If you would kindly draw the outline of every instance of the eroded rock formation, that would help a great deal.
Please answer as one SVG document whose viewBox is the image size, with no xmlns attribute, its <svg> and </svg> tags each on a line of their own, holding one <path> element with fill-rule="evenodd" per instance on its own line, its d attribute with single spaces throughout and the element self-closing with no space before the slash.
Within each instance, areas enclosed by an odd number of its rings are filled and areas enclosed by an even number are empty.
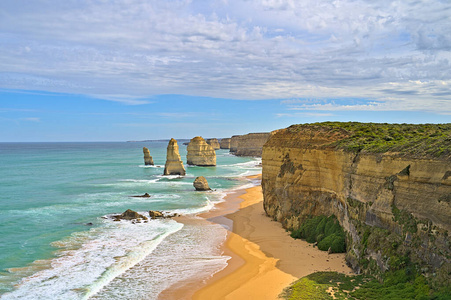
<svg viewBox="0 0 451 300">
<path fill-rule="evenodd" d="M 145 165 L 154 165 L 153 159 L 151 155 L 150 157 L 150 152 L 148 148 L 144 147 L 143 146 L 144 159 Z"/>
<path fill-rule="evenodd" d="M 220 140 L 220 149 L 230 149 L 230 146 L 231 138 L 224 138 Z"/>
<path fill-rule="evenodd" d="M 220 149 L 220 145 L 217 139 L 215 138 L 211 138 L 213 139 L 208 139 L 206 140 L 207 144 L 208 144 L 215 150 L 216 150 Z"/>
<path fill-rule="evenodd" d="M 270 133 L 248 133 L 250 134 L 243 135 L 236 137 L 232 137 L 231 148 L 231 152 L 238 156 L 254 156 L 261 157 L 262 153 L 263 146 L 272 134 Z M 232 149 L 232 142 L 233 144 L 233 152 Z M 236 142 L 236 148 L 234 147 Z"/>
<path fill-rule="evenodd" d="M 211 190 L 205 177 L 201 176 L 198 176 L 193 183 L 193 185 L 197 191 L 204 191 Z"/>
<path fill-rule="evenodd" d="M 148 218 L 140 214 L 135 211 L 129 209 L 120 215 L 116 215 L 112 217 L 115 221 L 126 220 L 139 220 L 137 221 L 144 220 L 148 220 Z"/>
<path fill-rule="evenodd" d="M 238 142 L 240 135 L 235 135 L 231 137 L 230 144 L 230 151 L 231 153 L 235 153 L 237 151 L 238 143 Z"/>
<path fill-rule="evenodd" d="M 183 175 L 183 177 L 186 173 L 184 166 L 179 153 L 179 148 L 176 140 L 172 138 L 169 142 L 168 144 L 167 151 L 167 158 L 164 171 L 164 175 Z"/>
<path fill-rule="evenodd" d="M 214 149 L 208 144 L 205 141 L 202 137 L 198 136 L 191 140 L 187 148 L 187 164 L 191 165 L 202 166 L 216 166 L 216 154 Z"/>
<path fill-rule="evenodd" d="M 451 256 L 448 235 L 451 230 L 451 160 L 447 157 L 436 157 L 429 155 L 406 155 L 400 152 L 377 153 L 369 151 L 360 151 L 361 147 L 350 144 L 348 150 L 340 148 L 340 142 L 353 134 L 349 131 L 325 126 L 304 126 L 298 125 L 276 132 L 264 146 L 262 159 L 263 163 L 262 185 L 264 196 L 264 208 L 268 216 L 282 223 L 285 228 L 296 229 L 308 216 L 327 215 L 335 214 L 348 235 L 348 245 L 347 260 L 357 271 L 373 259 L 381 271 L 389 268 L 389 253 L 410 254 L 410 259 L 423 266 L 427 270 L 443 274 L 451 271 Z M 391 137 L 384 137 L 387 141 Z"/>
</svg>

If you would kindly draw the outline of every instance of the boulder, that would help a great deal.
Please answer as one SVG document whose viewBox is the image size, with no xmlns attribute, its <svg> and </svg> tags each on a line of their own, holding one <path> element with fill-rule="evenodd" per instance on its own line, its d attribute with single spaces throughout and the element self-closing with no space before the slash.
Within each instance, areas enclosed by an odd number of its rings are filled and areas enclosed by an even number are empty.
<svg viewBox="0 0 451 300">
<path fill-rule="evenodd" d="M 153 159 L 151 155 L 150 157 L 150 152 L 148 148 L 144 147 L 143 146 L 144 159 L 145 165 L 154 165 Z"/>
<path fill-rule="evenodd" d="M 208 144 L 215 150 L 216 150 L 220 149 L 220 145 L 217 139 L 215 138 L 211 138 L 213 139 L 207 139 L 206 142 Z"/>
<path fill-rule="evenodd" d="M 224 138 L 220 140 L 220 149 L 230 149 L 231 138 Z"/>
<path fill-rule="evenodd" d="M 198 176 L 193 183 L 193 185 L 197 191 L 204 191 L 211 190 L 205 177 L 201 176 Z"/>
<path fill-rule="evenodd" d="M 164 218 L 164 216 L 162 212 L 160 211 L 154 211 L 150 210 L 149 213 L 150 218 L 153 219 L 160 218 Z"/>
<path fill-rule="evenodd" d="M 139 219 L 148 220 L 148 218 L 132 210 L 129 209 L 120 215 L 116 215 L 112 217 L 116 220 L 114 221 L 127 220 L 137 220 Z"/>
<path fill-rule="evenodd" d="M 189 165 L 204 166 L 216 166 L 216 154 L 214 149 L 208 144 L 206 142 L 202 137 L 198 136 L 191 140 L 187 148 L 187 162 Z"/>
<path fill-rule="evenodd" d="M 180 175 L 184 176 L 186 173 L 184 166 L 179 153 L 179 148 L 176 140 L 172 138 L 169 142 L 168 144 L 167 151 L 167 158 L 164 171 L 164 175 Z"/>
</svg>

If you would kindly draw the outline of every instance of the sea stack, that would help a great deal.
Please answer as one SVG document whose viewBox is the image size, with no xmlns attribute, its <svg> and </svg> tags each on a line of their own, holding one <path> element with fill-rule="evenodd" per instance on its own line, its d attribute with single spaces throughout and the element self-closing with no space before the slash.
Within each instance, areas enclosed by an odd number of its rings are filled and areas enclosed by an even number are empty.
<svg viewBox="0 0 451 300">
<path fill-rule="evenodd" d="M 229 148 L 230 148 L 230 152 L 233 153 L 237 151 L 238 144 L 239 138 L 242 136 L 238 135 L 235 135 L 231 137 Z"/>
<path fill-rule="evenodd" d="M 205 177 L 201 176 L 198 176 L 193 183 L 194 188 L 195 186 L 196 191 L 204 191 L 211 190 Z"/>
<path fill-rule="evenodd" d="M 211 138 L 213 139 L 208 139 L 206 140 L 207 144 L 208 144 L 215 150 L 216 150 L 220 149 L 220 145 L 217 139 L 215 138 Z"/>
<path fill-rule="evenodd" d="M 144 147 L 143 146 L 144 159 L 145 165 L 154 165 L 153 159 L 151 155 L 150 157 L 150 152 L 148 148 Z"/>
<path fill-rule="evenodd" d="M 187 148 L 187 164 L 191 165 L 202 166 L 216 166 L 216 154 L 214 149 L 208 144 L 206 142 L 202 137 L 198 136 L 191 140 Z"/>
<path fill-rule="evenodd" d="M 167 158 L 164 171 L 164 175 L 185 175 L 186 173 L 184 166 L 179 153 L 179 148 L 176 140 L 172 138 L 169 142 L 168 144 L 167 151 Z"/>
<path fill-rule="evenodd" d="M 220 140 L 220 149 L 230 149 L 230 147 L 231 139 L 229 138 L 224 138 Z"/>
</svg>

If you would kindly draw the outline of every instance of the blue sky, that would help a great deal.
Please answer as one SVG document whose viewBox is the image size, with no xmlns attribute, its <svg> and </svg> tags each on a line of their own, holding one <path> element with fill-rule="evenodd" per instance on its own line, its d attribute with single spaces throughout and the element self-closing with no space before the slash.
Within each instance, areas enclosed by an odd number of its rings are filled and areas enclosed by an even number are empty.
<svg viewBox="0 0 451 300">
<path fill-rule="evenodd" d="M 447 1 L 351 1 L 229 0 L 195 1 L 181 0 L 159 1 L 144 0 L 102 1 L 45 1 L 5 0 L 0 2 L 0 141 L 112 141 L 175 138 L 190 138 L 194 136 L 219 137 L 278 129 L 297 123 L 314 122 L 330 120 L 405 123 L 442 123 L 451 121 L 451 4 Z"/>
</svg>

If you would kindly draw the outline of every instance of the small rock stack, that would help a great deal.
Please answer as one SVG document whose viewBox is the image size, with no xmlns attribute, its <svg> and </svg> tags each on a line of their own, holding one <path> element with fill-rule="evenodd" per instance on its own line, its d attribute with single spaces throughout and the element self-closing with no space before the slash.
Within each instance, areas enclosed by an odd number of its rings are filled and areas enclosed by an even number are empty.
<svg viewBox="0 0 451 300">
<path fill-rule="evenodd" d="M 154 165 L 153 159 L 151 155 L 150 157 L 150 152 L 148 148 L 144 147 L 143 146 L 144 159 L 145 165 Z"/>
</svg>

